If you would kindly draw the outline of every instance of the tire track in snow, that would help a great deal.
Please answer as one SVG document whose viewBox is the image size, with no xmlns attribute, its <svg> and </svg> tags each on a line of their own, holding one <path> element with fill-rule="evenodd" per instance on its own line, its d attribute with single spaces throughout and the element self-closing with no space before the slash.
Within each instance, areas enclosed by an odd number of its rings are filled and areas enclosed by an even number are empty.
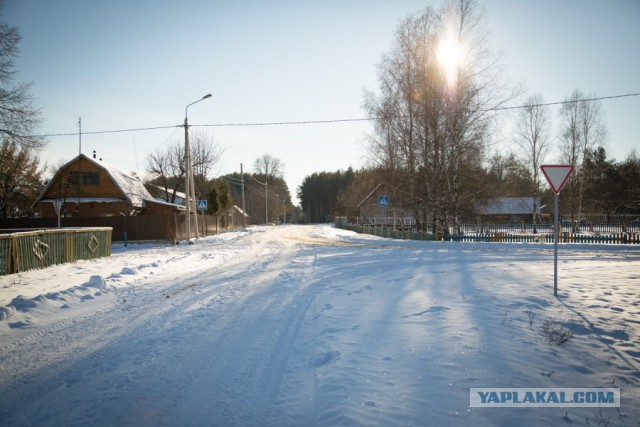
<svg viewBox="0 0 640 427">
<path fill-rule="evenodd" d="M 193 305 L 195 296 L 188 293 L 182 301 L 165 297 L 168 289 L 164 288 L 149 293 L 143 296 L 145 305 L 136 307 L 132 310 L 129 305 L 116 307 L 110 312 L 106 310 L 99 310 L 81 318 L 70 319 L 65 325 L 65 330 L 55 334 L 41 336 L 43 340 L 15 354 L 14 359 L 30 360 L 33 354 L 42 353 L 44 349 L 60 347 L 60 334 L 67 344 L 55 361 L 43 361 L 42 366 L 34 367 L 33 363 L 28 363 L 22 371 L 16 374 L 17 381 L 2 390 L 0 397 L 3 403 L 0 415 L 4 422 L 11 422 L 11 408 L 16 411 L 18 425 L 25 414 L 19 410 L 39 400 L 58 400 L 55 395 L 64 392 L 71 387 L 88 379 L 85 374 L 94 371 L 95 367 L 109 365 L 109 358 L 115 357 L 139 338 L 149 335 L 170 322 L 174 314 Z M 45 421 L 49 413 L 59 411 L 58 405 L 45 405 L 43 409 L 36 409 L 30 416 L 34 422 Z M 183 283 L 196 286 L 201 281 L 201 277 L 196 276 Z M 198 297 L 219 293 L 221 289 L 211 288 L 205 294 Z M 60 405 L 68 409 L 73 405 Z M 84 393 L 79 393 L 80 397 L 84 397 Z M 87 393 L 93 392 L 90 387 Z M 232 277 L 228 283 L 234 282 Z"/>
<path fill-rule="evenodd" d="M 218 344 L 215 353 L 201 363 L 203 374 L 190 384 L 192 391 L 189 399 L 184 399 L 171 412 L 169 424 L 176 424 L 188 417 L 194 425 L 281 425 L 287 422 L 283 412 L 280 391 L 293 344 L 296 339 L 306 313 L 317 291 L 314 284 L 307 276 L 308 263 L 303 256 L 287 251 L 285 255 L 281 252 L 278 260 L 264 267 L 266 271 L 254 277 L 256 281 L 251 285 L 259 289 L 238 306 L 226 308 L 233 312 L 233 317 L 223 330 L 210 341 Z M 201 346 L 193 351 L 200 356 L 207 354 Z M 270 277 L 272 271 L 281 271 L 275 278 Z M 299 265 L 293 269 L 287 267 L 295 264 Z"/>
<path fill-rule="evenodd" d="M 43 328 L 38 328 L 14 341 L 7 344 L 0 349 L 0 368 L 3 380 L 0 384 L 0 402 L 4 394 L 10 391 L 19 383 L 26 382 L 34 369 L 52 369 L 57 365 L 64 362 L 67 355 L 71 352 L 69 347 L 59 348 L 59 341 L 61 336 L 66 339 L 71 336 L 76 325 L 90 322 L 95 318 L 105 315 L 114 309 L 117 303 L 113 301 L 104 301 L 99 305 L 70 317 L 66 318 Z M 94 342 L 83 341 L 83 348 L 92 345 L 99 345 L 99 339 Z M 32 354 L 40 354 L 38 360 L 32 360 Z"/>
<path fill-rule="evenodd" d="M 144 402 L 137 393 L 145 393 L 163 383 L 156 378 L 142 376 L 155 368 L 172 368 L 161 363 L 171 360 L 166 354 L 167 344 L 161 342 L 163 338 L 171 338 L 173 344 L 185 345 L 206 335 L 205 322 L 212 320 L 210 316 L 195 316 L 203 305 L 216 309 L 221 331 L 216 338 L 232 337 L 225 347 L 224 354 L 211 355 L 201 344 L 182 352 L 193 368 L 186 370 L 192 378 L 178 378 L 184 371 L 174 371 L 173 396 L 178 401 L 159 400 L 166 406 L 160 414 L 180 413 L 196 392 L 210 391 L 201 396 L 216 397 L 209 388 L 211 382 L 198 376 L 198 370 L 216 366 L 214 378 L 225 380 L 232 396 L 246 397 L 247 389 L 235 386 L 229 375 L 238 363 L 231 358 L 240 354 L 248 375 L 252 375 L 253 396 L 258 397 L 256 406 L 239 410 L 236 414 L 257 421 L 272 410 L 287 361 L 287 347 L 294 342 L 305 313 L 313 299 L 313 287 L 307 282 L 300 293 L 297 289 L 304 280 L 304 263 L 298 271 L 283 269 L 289 260 L 282 255 L 295 256 L 295 251 L 282 251 L 282 245 L 252 239 L 253 248 L 232 262 L 239 272 L 229 273 L 229 268 L 211 268 L 209 276 L 220 276 L 213 280 L 206 280 L 202 271 L 174 285 L 161 284 L 151 289 L 129 289 L 122 293 L 128 303 L 99 309 L 68 320 L 40 335 L 43 339 L 27 349 L 19 345 L 14 349 L 16 358 L 27 357 L 44 348 L 59 346 L 60 333 L 69 344 L 67 348 L 68 360 L 45 361 L 31 372 L 19 372 L 22 381 L 0 391 L 0 416 L 4 423 L 44 422 L 103 423 L 110 419 L 115 422 L 148 424 L 159 420 L 156 407 L 147 399 L 150 410 L 137 408 L 130 404 L 128 411 L 123 414 L 123 401 Z M 131 382 L 123 384 L 107 380 L 112 375 L 120 375 L 128 368 Z M 233 328 L 243 328 L 247 320 L 253 320 L 253 326 L 234 338 Z M 146 360 L 141 352 L 151 350 L 154 338 L 159 353 Z M 253 256 L 256 244 L 260 247 L 263 255 L 256 264 Z M 174 333 L 183 328 L 189 335 L 166 335 L 175 324 Z M 101 398 L 87 401 L 87 395 L 96 394 L 96 389 Z M 276 271 L 285 271 L 287 275 L 272 277 Z M 152 340 L 140 347 L 140 338 Z M 228 302 L 216 298 L 226 294 Z M 228 364 L 218 363 L 226 355 Z M 265 293 L 270 304 L 264 305 Z M 254 288 L 265 291 L 251 293 Z M 233 301 L 239 294 L 241 301 Z M 276 339 L 268 338 L 275 332 Z"/>
<path fill-rule="evenodd" d="M 7 422 L 9 407 L 20 408 L 67 383 L 69 378 L 76 378 L 75 372 L 84 372 L 93 365 L 98 365 L 108 357 L 140 336 L 147 334 L 169 321 L 172 313 L 179 312 L 205 298 L 221 292 L 227 284 L 232 284 L 246 273 L 230 275 L 220 271 L 220 266 L 212 268 L 212 275 L 228 276 L 227 280 L 213 286 L 196 296 L 189 294 L 181 301 L 166 295 L 176 296 L 203 283 L 203 272 L 196 273 L 176 284 L 154 284 L 154 288 L 138 289 L 132 288 L 126 289 L 121 293 L 129 303 L 118 306 L 112 304 L 99 306 L 95 309 L 67 319 L 23 338 L 16 343 L 9 344 L 6 354 L 11 356 L 10 360 L 3 360 L 3 377 L 7 378 L 5 366 L 11 370 L 11 381 L 3 384 L 0 390 L 0 419 Z M 45 354 L 44 358 L 32 359 L 35 354 Z M 56 355 L 49 354 L 47 349 L 55 349 Z M 64 340 L 66 345 L 60 346 L 60 340 Z"/>
</svg>

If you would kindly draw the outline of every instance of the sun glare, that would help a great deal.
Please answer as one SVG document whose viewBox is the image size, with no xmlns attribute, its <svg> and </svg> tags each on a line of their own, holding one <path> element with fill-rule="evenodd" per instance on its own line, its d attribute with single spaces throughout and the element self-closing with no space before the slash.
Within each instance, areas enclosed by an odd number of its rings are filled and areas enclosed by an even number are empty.
<svg viewBox="0 0 640 427">
<path fill-rule="evenodd" d="M 459 67 L 463 59 L 463 49 L 453 33 L 449 30 L 440 43 L 437 52 L 437 56 L 438 60 L 442 66 L 447 81 L 447 85 L 452 89 L 457 83 Z"/>
</svg>

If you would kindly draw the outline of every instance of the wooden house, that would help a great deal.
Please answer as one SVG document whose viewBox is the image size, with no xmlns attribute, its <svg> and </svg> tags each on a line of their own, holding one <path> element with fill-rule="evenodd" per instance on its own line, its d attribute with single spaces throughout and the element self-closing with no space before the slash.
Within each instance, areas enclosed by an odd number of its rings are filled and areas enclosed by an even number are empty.
<svg viewBox="0 0 640 427">
<path fill-rule="evenodd" d="M 60 203 L 61 217 L 88 217 L 155 214 L 174 214 L 184 211 L 184 206 L 174 204 L 154 199 L 144 186 L 138 177 L 125 173 L 103 161 L 80 154 L 62 167 L 58 171 L 34 203 L 33 208 L 43 217 L 57 217 L 56 204 Z"/>
</svg>

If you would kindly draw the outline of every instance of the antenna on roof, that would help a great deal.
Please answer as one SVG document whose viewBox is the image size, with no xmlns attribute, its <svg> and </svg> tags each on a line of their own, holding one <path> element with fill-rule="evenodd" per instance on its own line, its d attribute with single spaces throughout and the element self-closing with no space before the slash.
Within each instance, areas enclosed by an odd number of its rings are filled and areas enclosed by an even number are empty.
<svg viewBox="0 0 640 427">
<path fill-rule="evenodd" d="M 79 155 L 82 154 L 81 145 L 81 134 L 82 136 L 81 129 L 81 117 L 78 118 L 79 136 Z"/>
<path fill-rule="evenodd" d="M 139 178 L 140 176 L 139 167 L 138 163 L 136 146 L 135 143 L 135 137 L 132 137 L 133 141 L 134 154 L 135 158 L 136 165 L 136 169 L 138 176 Z"/>
</svg>

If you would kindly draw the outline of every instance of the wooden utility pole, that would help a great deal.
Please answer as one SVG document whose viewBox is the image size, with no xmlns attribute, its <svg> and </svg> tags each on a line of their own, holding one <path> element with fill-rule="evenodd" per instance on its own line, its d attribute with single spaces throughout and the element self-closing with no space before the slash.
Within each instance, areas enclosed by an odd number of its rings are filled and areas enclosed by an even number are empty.
<svg viewBox="0 0 640 427">
<path fill-rule="evenodd" d="M 241 188 L 242 208 L 242 220 L 243 228 L 246 228 L 246 216 L 245 205 L 244 184 L 243 164 L 241 162 L 240 166 L 241 172 Z"/>
</svg>

